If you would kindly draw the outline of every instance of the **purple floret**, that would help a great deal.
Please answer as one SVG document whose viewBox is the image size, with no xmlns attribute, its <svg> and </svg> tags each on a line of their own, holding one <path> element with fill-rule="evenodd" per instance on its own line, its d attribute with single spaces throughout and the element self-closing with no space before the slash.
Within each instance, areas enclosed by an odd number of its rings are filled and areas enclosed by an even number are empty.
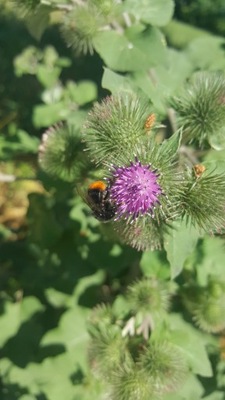
<svg viewBox="0 0 225 400">
<path fill-rule="evenodd" d="M 142 165 L 140 161 L 136 160 L 135 163 L 131 162 L 129 166 L 123 167 L 114 167 L 112 174 L 112 182 L 110 190 L 110 198 L 115 203 L 117 210 L 117 219 L 123 216 L 126 218 L 130 217 L 134 219 L 142 215 L 151 214 L 152 216 L 154 207 L 159 201 L 159 195 L 163 192 L 157 181 L 159 174 L 149 165 Z"/>
</svg>

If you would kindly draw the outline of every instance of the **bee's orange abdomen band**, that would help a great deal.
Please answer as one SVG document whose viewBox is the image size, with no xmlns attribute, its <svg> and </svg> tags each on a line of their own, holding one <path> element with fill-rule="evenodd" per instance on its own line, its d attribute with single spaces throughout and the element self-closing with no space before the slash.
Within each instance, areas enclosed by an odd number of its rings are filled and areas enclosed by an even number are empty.
<svg viewBox="0 0 225 400">
<path fill-rule="evenodd" d="M 92 183 L 91 183 L 88 188 L 89 189 L 96 189 L 102 191 L 106 190 L 107 186 L 106 185 L 103 181 L 96 181 Z"/>
</svg>

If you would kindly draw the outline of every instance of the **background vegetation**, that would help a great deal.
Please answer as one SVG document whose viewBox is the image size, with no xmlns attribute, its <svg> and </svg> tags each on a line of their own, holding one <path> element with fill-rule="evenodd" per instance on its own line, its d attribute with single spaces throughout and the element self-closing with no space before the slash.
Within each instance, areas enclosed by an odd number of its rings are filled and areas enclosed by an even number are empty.
<svg viewBox="0 0 225 400">
<path fill-rule="evenodd" d="M 91 399 L 132 400 L 162 399 L 167 400 L 225 400 L 225 307 L 224 226 L 213 234 L 199 235 L 194 227 L 179 223 L 166 239 L 162 250 L 139 251 L 122 243 L 109 224 L 101 224 L 93 216 L 76 189 L 90 178 L 101 177 L 101 171 L 91 164 L 81 146 L 80 133 L 87 116 L 95 101 L 100 101 L 107 95 L 130 89 L 151 101 L 157 124 L 167 126 L 158 130 L 159 138 L 168 138 L 180 125 L 170 101 L 180 95 L 180 91 L 196 72 L 225 72 L 224 12 L 223 0 L 176 1 L 168 0 L 127 0 L 120 3 L 109 0 L 76 1 L 0 0 L 0 8 L 0 208 L 0 399 L 5 400 L 87 400 Z M 44 131 L 61 121 L 75 128 L 77 144 L 72 172 L 59 167 L 53 174 L 41 168 L 38 162 L 38 151 Z M 197 136 L 190 144 L 183 143 L 181 154 L 184 165 L 203 163 L 207 168 L 216 167 L 224 174 L 224 131 L 218 133 L 213 113 L 212 124 L 214 133 L 205 137 L 200 148 Z"/>
</svg>

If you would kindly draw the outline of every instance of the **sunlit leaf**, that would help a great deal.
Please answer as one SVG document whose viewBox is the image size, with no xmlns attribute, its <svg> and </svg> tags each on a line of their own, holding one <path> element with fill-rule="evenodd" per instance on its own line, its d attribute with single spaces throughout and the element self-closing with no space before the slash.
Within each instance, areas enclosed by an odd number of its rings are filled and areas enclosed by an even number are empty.
<svg viewBox="0 0 225 400">
<path fill-rule="evenodd" d="M 160 62 L 164 62 L 166 55 L 166 49 L 163 40 L 162 34 L 155 28 L 149 28 L 144 31 L 142 26 L 138 26 L 127 29 L 124 36 L 114 31 L 102 32 L 98 34 L 94 40 L 94 44 L 95 48 L 99 53 L 108 67 L 120 71 L 127 71 L 146 70 Z"/>
<path fill-rule="evenodd" d="M 0 332 L 0 346 L 3 346 L 9 339 L 15 335 L 19 328 L 22 323 L 28 320 L 34 314 L 39 311 L 42 311 L 44 307 L 43 307 L 38 299 L 33 296 L 25 297 L 21 302 L 13 303 L 9 302 L 5 302 L 4 307 L 4 313 L 0 317 L 0 323 L 1 327 Z"/>
<path fill-rule="evenodd" d="M 166 25 L 172 17 L 174 6 L 173 0 L 138 0 L 140 1 L 134 0 L 126 0 L 124 6 L 128 10 L 132 12 L 135 17 L 140 19 L 143 21 L 152 25 L 161 26 Z"/>
<path fill-rule="evenodd" d="M 51 11 L 51 7 L 45 6 L 47 5 L 43 5 L 39 7 L 38 6 L 37 12 L 30 13 L 26 20 L 26 24 L 28 29 L 31 34 L 35 39 L 40 40 L 43 34 L 49 23 L 49 12 Z"/>
<path fill-rule="evenodd" d="M 184 353 L 187 359 L 192 371 L 196 374 L 206 377 L 211 377 L 213 373 L 212 368 L 206 349 L 206 341 L 202 333 L 198 331 L 190 324 L 184 321 L 180 315 L 172 314 L 170 317 L 170 321 L 171 333 L 170 340 L 179 347 Z"/>
<path fill-rule="evenodd" d="M 164 246 L 165 244 L 165 249 L 167 253 L 167 257 L 171 267 L 171 277 L 172 279 L 179 275 L 183 268 L 185 261 L 190 254 L 194 251 L 195 247 L 200 236 L 200 234 L 198 230 L 189 224 L 184 221 L 177 221 L 172 224 L 172 229 L 165 235 Z"/>
</svg>

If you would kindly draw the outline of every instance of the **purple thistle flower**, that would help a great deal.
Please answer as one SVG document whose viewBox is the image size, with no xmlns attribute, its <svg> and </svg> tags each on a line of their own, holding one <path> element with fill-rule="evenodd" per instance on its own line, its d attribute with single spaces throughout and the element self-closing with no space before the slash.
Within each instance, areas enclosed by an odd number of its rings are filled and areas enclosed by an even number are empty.
<svg viewBox="0 0 225 400">
<path fill-rule="evenodd" d="M 148 214 L 153 215 L 153 210 L 156 204 L 159 203 L 159 197 L 162 192 L 161 188 L 157 181 L 159 175 L 156 170 L 152 169 L 151 165 L 142 165 L 141 162 L 136 159 L 134 163 L 132 161 L 129 166 L 123 167 L 113 167 L 112 177 L 110 189 L 110 198 L 115 203 L 117 210 L 117 219 L 123 216 L 126 218 L 130 217 L 133 219 Z"/>
</svg>

